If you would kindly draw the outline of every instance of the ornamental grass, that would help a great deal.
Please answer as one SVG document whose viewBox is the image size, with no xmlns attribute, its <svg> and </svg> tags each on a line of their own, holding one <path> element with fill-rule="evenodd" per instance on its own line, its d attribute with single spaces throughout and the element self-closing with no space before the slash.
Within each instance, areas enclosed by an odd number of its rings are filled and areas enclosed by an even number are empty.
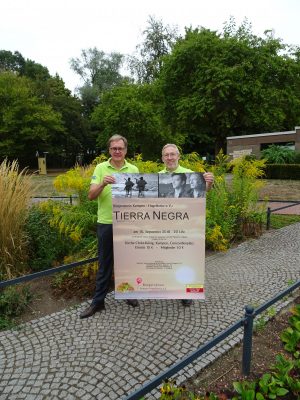
<svg viewBox="0 0 300 400">
<path fill-rule="evenodd" d="M 26 268 L 27 248 L 27 239 L 24 229 L 28 208 L 33 190 L 31 176 L 27 174 L 26 169 L 19 171 L 19 166 L 17 161 L 9 162 L 6 158 L 0 165 L 0 257 L 0 279 L 10 279 L 24 272 Z"/>
</svg>

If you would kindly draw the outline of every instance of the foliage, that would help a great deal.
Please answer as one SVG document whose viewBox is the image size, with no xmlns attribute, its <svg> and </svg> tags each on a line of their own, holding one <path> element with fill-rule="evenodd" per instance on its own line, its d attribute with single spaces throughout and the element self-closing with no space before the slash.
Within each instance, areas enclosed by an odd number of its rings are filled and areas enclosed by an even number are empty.
<svg viewBox="0 0 300 400">
<path fill-rule="evenodd" d="M 23 56 L 17 51 L 16 50 L 13 54 L 11 51 L 4 50 L 0 50 L 0 72 L 9 71 L 11 71 L 21 73 L 24 71 L 25 64 L 25 60 Z"/>
<path fill-rule="evenodd" d="M 217 176 L 216 174 L 213 189 L 207 193 L 206 229 L 206 240 L 207 246 L 217 251 L 225 251 L 229 246 L 230 241 L 234 238 L 237 218 L 237 213 L 235 205 L 230 203 L 230 199 L 228 185 L 225 179 L 225 175 Z"/>
<path fill-rule="evenodd" d="M 298 215 L 294 215 L 276 214 L 272 213 L 271 216 L 271 227 L 277 229 L 287 226 L 294 223 L 300 222 L 300 216 Z"/>
<path fill-rule="evenodd" d="M 264 161 L 243 159 L 233 162 L 233 178 L 231 186 L 225 178 L 227 156 L 221 153 L 216 158 L 221 163 L 212 169 L 215 175 L 214 189 L 207 193 L 206 240 L 207 246 L 219 251 L 224 251 L 228 248 L 231 241 L 237 236 L 241 235 L 256 236 L 260 234 L 264 216 L 264 208 L 257 207 L 258 191 L 260 184 L 256 178 L 263 174 Z M 51 210 L 52 214 L 51 223 L 58 227 L 61 233 L 67 234 L 74 240 L 82 240 L 83 232 L 92 232 L 96 214 L 96 202 L 86 202 L 91 173 L 96 164 L 107 159 L 103 154 L 94 160 L 92 166 L 84 168 L 78 166 L 55 179 L 55 186 L 58 191 L 68 194 L 77 192 L 80 204 L 74 207 L 56 204 Z M 143 161 L 142 154 L 138 154 L 133 158 L 128 160 L 138 167 L 141 173 L 154 173 L 160 171 L 164 166 L 160 163 L 151 161 Z M 207 168 L 197 153 L 181 155 L 181 165 L 192 170 L 202 172 Z"/>
<path fill-rule="evenodd" d="M 56 135 L 51 142 L 51 159 L 57 159 L 56 163 L 60 162 L 60 166 L 69 165 L 74 165 L 76 161 L 76 155 L 83 153 L 84 155 L 87 150 L 94 147 L 94 141 L 89 131 L 89 125 L 82 115 L 82 105 L 79 99 L 71 95 L 71 92 L 65 88 L 64 82 L 57 75 L 54 77 L 50 77 L 46 80 L 38 80 L 34 82 L 35 86 L 35 92 L 39 98 L 43 98 L 46 103 L 52 107 L 55 112 L 60 113 L 64 130 L 60 135 Z"/>
<path fill-rule="evenodd" d="M 87 194 L 89 187 L 92 174 L 94 167 L 92 166 L 82 167 L 77 165 L 65 173 L 57 176 L 54 181 L 53 184 L 56 190 L 59 192 L 65 193 L 66 195 L 70 195 L 77 194 L 79 203 L 82 204 L 87 201 Z"/>
<path fill-rule="evenodd" d="M 292 311 L 293 315 L 293 316 L 289 318 L 289 320 L 290 326 L 286 329 L 285 329 L 281 335 L 281 339 L 285 344 L 284 348 L 289 352 L 293 353 L 294 357 L 296 358 L 300 358 L 300 304 L 297 304 Z"/>
<path fill-rule="evenodd" d="M 145 158 L 152 159 L 156 159 L 160 154 L 163 144 L 171 140 L 171 136 L 162 119 L 160 109 L 161 95 L 159 89 L 154 85 L 141 85 L 125 84 L 112 90 L 102 95 L 101 102 L 95 109 L 91 118 L 94 127 L 98 130 L 99 134 L 97 140 L 97 144 L 100 149 L 106 149 L 107 139 L 117 132 L 126 136 L 128 143 L 128 153 L 130 157 L 136 153 L 142 153 Z M 178 138 L 172 138 L 173 142 L 180 139 L 180 134 Z"/>
<path fill-rule="evenodd" d="M 269 308 L 257 317 L 254 320 L 253 329 L 254 331 L 258 331 L 264 329 L 266 326 L 268 321 L 273 318 L 276 314 L 276 309 L 273 307 L 269 307 Z"/>
<path fill-rule="evenodd" d="M 27 305 L 31 300 L 32 296 L 28 288 L 29 287 L 20 287 L 12 286 L 0 291 L 0 330 L 5 329 L 11 329 L 14 325 L 14 317 L 18 316 L 23 312 Z"/>
<path fill-rule="evenodd" d="M 232 396 L 228 390 L 228 395 L 224 393 L 219 395 L 207 392 L 205 395 L 195 393 L 188 391 L 184 385 L 178 386 L 174 380 L 168 379 L 163 382 L 160 391 L 162 396 L 158 397 L 162 400 L 194 399 L 203 400 L 224 400 L 228 399 L 237 400 L 261 400 L 283 398 L 299 398 L 300 392 L 300 359 L 295 358 L 293 359 L 287 358 L 281 354 L 277 354 L 275 364 L 271 366 L 271 371 L 264 374 L 258 378 L 252 381 L 245 380 L 234 382 Z M 298 327 L 300 323 L 300 306 L 298 303 L 293 311 L 293 315 L 289 319 L 290 326 Z M 298 336 L 297 345 L 300 346 L 300 339 Z M 284 342 L 286 338 L 284 334 L 289 328 L 283 332 Z M 273 311 L 269 311 L 269 314 L 273 314 Z"/>
<path fill-rule="evenodd" d="M 140 44 L 136 46 L 136 51 L 137 55 L 131 56 L 128 61 L 131 72 L 136 78 L 139 83 L 149 83 L 155 80 L 159 75 L 163 62 L 163 56 L 170 53 L 172 47 L 178 39 L 177 29 L 169 26 L 169 25 L 164 26 L 162 20 L 156 20 L 154 16 L 150 16 L 147 22 L 148 24 L 145 30 L 143 31 L 144 41 Z"/>
<path fill-rule="evenodd" d="M 18 124 L 17 131 L 27 127 L 25 140 L 29 141 L 31 135 L 35 145 L 33 149 L 28 148 L 27 154 L 24 154 L 23 148 L 19 150 L 19 138 L 10 137 L 16 149 L 15 156 L 26 165 L 34 166 L 36 150 L 40 153 L 45 151 L 49 152 L 50 158 L 48 162 L 55 162 L 56 166 L 74 165 L 76 155 L 82 153 L 86 155 L 86 151 L 94 147 L 94 142 L 89 129 L 89 124 L 82 114 L 82 105 L 80 100 L 72 95 L 70 90 L 66 89 L 63 80 L 57 75 L 51 76 L 47 68 L 29 59 L 25 60 L 19 52 L 13 52 L 2 50 L 0 54 L 0 75 L 4 77 L 13 74 L 15 82 L 13 86 L 8 88 L 7 98 L 19 89 L 20 93 L 17 93 L 15 103 L 20 95 L 20 104 L 14 108 L 3 108 L 4 117 L 3 122 L 7 119 L 12 124 L 8 127 L 13 128 L 11 119 L 14 113 L 19 114 L 13 124 Z M 28 125 L 39 125 L 48 126 L 54 117 L 55 112 L 55 117 L 60 125 L 59 132 L 54 128 L 53 121 L 51 127 L 47 128 L 47 139 L 44 132 L 39 132 L 40 138 L 28 129 Z M 25 97 L 24 90 L 25 81 L 31 101 L 32 113 L 30 109 L 29 99 Z"/>
<path fill-rule="evenodd" d="M 0 236 L 0 279 L 9 279 L 21 273 L 26 269 L 27 247 L 27 238 L 25 232 L 25 225 L 29 202 L 33 192 L 33 187 L 31 177 L 25 170 L 19 171 L 19 167 L 16 161 L 10 163 L 5 159 L 0 165 L 0 219 L 1 223 Z"/>
<path fill-rule="evenodd" d="M 226 156 L 221 153 L 216 158 L 216 162 L 220 162 L 211 168 L 215 178 L 213 190 L 207 193 L 206 237 L 207 245 L 218 251 L 225 251 L 233 239 L 243 236 L 257 236 L 261 233 L 265 212 L 265 206 L 259 206 L 257 202 L 258 198 L 258 191 L 262 184 L 256 178 L 263 175 L 264 161 L 260 160 L 249 160 L 245 158 L 239 158 L 228 164 Z M 226 179 L 225 172 L 230 165 L 232 169 L 232 181 L 230 182 Z"/>
<path fill-rule="evenodd" d="M 176 381 L 171 379 L 166 379 L 163 383 L 161 388 L 160 389 L 161 394 L 160 399 L 161 400 L 176 400 L 174 399 L 183 400 L 193 400 L 200 399 L 192 393 L 193 392 L 188 391 L 184 385 L 180 386 L 176 385 Z M 206 399 L 209 400 L 210 398 Z M 213 398 L 210 399 L 213 400 Z"/>
<path fill-rule="evenodd" d="M 95 224 L 97 220 L 97 202 L 92 202 L 88 200 L 87 195 L 93 170 L 95 165 L 93 164 L 87 167 L 83 167 L 77 166 L 63 174 L 57 176 L 54 181 L 54 185 L 57 190 L 68 195 L 73 194 L 77 194 L 77 203 L 72 205 L 50 201 L 44 202 L 40 204 L 40 210 L 47 216 L 50 226 L 56 229 L 62 237 L 67 238 L 73 242 L 72 250 L 72 254 L 78 257 L 81 253 L 83 257 L 94 257 L 96 253 L 97 245 L 95 237 Z M 105 156 L 99 156 L 96 162 L 105 160 Z M 64 254 L 70 254 L 69 252 Z"/>
<path fill-rule="evenodd" d="M 95 48 L 82 49 L 80 58 L 72 58 L 70 62 L 71 68 L 81 77 L 84 82 L 84 85 L 78 89 L 80 95 L 87 115 L 90 115 L 93 109 L 99 102 L 100 97 L 105 91 L 110 90 L 114 87 L 120 85 L 124 79 L 120 73 L 120 69 L 123 61 L 123 55 L 115 52 L 108 54 Z"/>
<path fill-rule="evenodd" d="M 203 146 L 213 148 L 218 152 L 221 147 L 225 148 L 226 136 L 242 135 L 258 132 L 267 132 L 290 129 L 291 126 L 296 126 L 299 120 L 300 100 L 299 90 L 300 80 L 300 65 L 294 56 L 294 50 L 267 33 L 262 37 L 254 36 L 246 20 L 238 30 L 232 19 L 225 28 L 223 35 L 204 28 L 186 29 L 185 37 L 177 41 L 170 54 L 165 56 L 159 79 L 164 96 L 165 116 L 173 134 L 180 132 L 185 135 L 185 152 L 194 149 L 200 153 Z"/>
<path fill-rule="evenodd" d="M 128 159 L 130 163 L 134 164 L 138 168 L 141 173 L 156 173 L 163 169 L 163 165 L 160 163 L 153 161 L 147 160 L 149 161 L 144 161 L 143 158 L 142 154 L 136 154 L 134 158 L 130 158 Z"/>
<path fill-rule="evenodd" d="M 233 400 L 240 400 L 238 399 L 245 400 L 255 400 L 255 393 L 256 383 L 254 382 L 242 381 L 244 382 L 234 382 L 233 385 L 236 392 L 237 392 L 239 396 L 235 396 L 231 399 Z"/>
<path fill-rule="evenodd" d="M 264 175 L 265 160 L 248 160 L 244 157 L 235 159 L 231 162 L 233 179 L 232 180 L 232 203 L 236 205 L 239 215 L 241 219 L 246 217 L 250 211 L 255 210 L 257 204 L 259 189 L 263 186 L 262 182 L 256 179 Z"/>
<path fill-rule="evenodd" d="M 91 239 L 94 240 L 95 232 L 95 225 L 97 218 L 97 202 L 86 202 L 82 204 L 74 205 L 65 204 L 49 201 L 40 203 L 40 208 L 44 213 L 48 214 L 49 222 L 50 226 L 56 228 L 60 234 L 70 238 L 73 242 L 77 244 L 77 248 L 80 248 L 85 242 L 89 243 Z"/>
<path fill-rule="evenodd" d="M 295 151 L 287 147 L 273 144 L 272 143 L 269 147 L 261 151 L 262 157 L 262 158 L 266 159 L 269 164 L 293 164 L 295 159 L 296 153 Z"/>
<path fill-rule="evenodd" d="M 70 62 L 71 67 L 83 80 L 88 85 L 98 87 L 100 93 L 108 89 L 110 89 L 114 86 L 120 84 L 122 80 L 119 70 L 122 64 L 123 56 L 119 53 L 113 53 L 107 54 L 95 47 L 93 48 L 83 49 L 81 52 L 81 58 L 72 58 Z"/>
<path fill-rule="evenodd" d="M 57 141 L 59 137 L 64 131 L 64 128 L 60 113 L 55 112 L 51 106 L 41 102 L 35 93 L 35 88 L 33 83 L 27 78 L 18 76 L 9 72 L 0 73 L 0 158 L 6 157 L 10 159 L 18 158 L 19 163 L 24 163 L 31 159 L 35 159 L 36 151 L 52 151 L 51 145 L 54 141 L 54 136 Z"/>
<path fill-rule="evenodd" d="M 185 154 L 186 155 L 181 154 L 180 163 L 180 165 L 186 168 L 188 168 L 196 172 L 201 172 L 201 173 L 205 172 L 205 165 L 204 161 L 200 158 L 198 153 L 196 152 L 191 152 L 193 153 Z"/>
<path fill-rule="evenodd" d="M 266 167 L 265 174 L 267 179 L 289 179 L 300 180 L 300 164 L 267 164 Z"/>
<path fill-rule="evenodd" d="M 25 227 L 28 238 L 28 245 L 29 257 L 28 264 L 33 271 L 38 271 L 50 268 L 55 263 L 71 251 L 74 246 L 72 246 L 72 241 L 61 235 L 58 229 L 50 225 L 49 214 L 43 211 L 43 206 L 41 205 L 35 205 L 30 207 Z"/>
<path fill-rule="evenodd" d="M 266 398 L 272 399 L 276 399 L 278 397 L 286 395 L 289 391 L 281 386 L 280 383 L 270 374 L 268 373 L 263 375 L 261 379 L 259 381 L 259 393 L 257 393 L 256 398 L 258 400 L 262 400 Z"/>
</svg>

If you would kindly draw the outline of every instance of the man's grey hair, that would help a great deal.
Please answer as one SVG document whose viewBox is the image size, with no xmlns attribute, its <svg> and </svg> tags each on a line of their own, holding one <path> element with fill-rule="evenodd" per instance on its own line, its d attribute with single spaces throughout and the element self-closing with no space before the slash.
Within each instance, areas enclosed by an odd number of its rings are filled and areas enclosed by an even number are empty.
<svg viewBox="0 0 300 400">
<path fill-rule="evenodd" d="M 172 147 L 176 150 L 177 154 L 180 154 L 178 147 L 174 144 L 167 144 L 163 146 L 162 150 L 162 154 L 163 156 L 164 149 L 168 147 Z"/>
<path fill-rule="evenodd" d="M 109 139 L 107 143 L 108 149 L 110 148 L 110 145 L 112 141 L 115 141 L 122 140 L 124 143 L 125 148 L 127 149 L 128 145 L 127 139 L 124 137 L 118 134 L 114 134 L 116 135 L 111 136 Z"/>
</svg>

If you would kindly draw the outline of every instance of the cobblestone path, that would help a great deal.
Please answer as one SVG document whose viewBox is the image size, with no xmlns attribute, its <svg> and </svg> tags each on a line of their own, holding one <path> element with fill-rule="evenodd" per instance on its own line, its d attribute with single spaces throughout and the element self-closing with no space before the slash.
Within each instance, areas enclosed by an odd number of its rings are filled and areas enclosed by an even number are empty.
<svg viewBox="0 0 300 400">
<path fill-rule="evenodd" d="M 259 239 L 246 242 L 224 254 L 206 258 L 206 302 L 195 301 L 191 308 L 183 308 L 180 301 L 148 300 L 140 301 L 140 307 L 133 309 L 124 302 L 114 300 L 112 294 L 108 295 L 105 313 L 98 313 L 86 320 L 80 320 L 78 314 L 88 303 L 83 303 L 76 309 L 66 310 L 26 323 L 16 330 L 0 332 L 0 400 L 77 399 L 83 400 L 94 399 L 121 399 L 138 387 L 213 337 L 244 315 L 244 305 L 249 304 L 256 306 L 266 301 L 288 286 L 289 282 L 300 278 L 300 223 L 279 230 L 266 233 Z M 193 375 L 203 367 L 240 340 L 241 332 L 231 337 L 209 353 L 183 370 L 178 380 L 183 380 Z M 158 397 L 154 393 L 151 398 Z"/>
</svg>

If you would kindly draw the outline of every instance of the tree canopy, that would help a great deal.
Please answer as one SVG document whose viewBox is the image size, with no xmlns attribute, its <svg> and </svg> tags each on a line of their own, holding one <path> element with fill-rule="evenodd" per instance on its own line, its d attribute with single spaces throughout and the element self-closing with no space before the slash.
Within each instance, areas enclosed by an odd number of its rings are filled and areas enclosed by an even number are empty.
<svg viewBox="0 0 300 400">
<path fill-rule="evenodd" d="M 214 143 L 216 151 L 221 147 L 225 147 L 225 141 L 227 136 L 288 129 L 299 122 L 300 112 L 299 71 L 300 65 L 291 54 L 281 55 L 285 48 L 281 41 L 268 34 L 263 38 L 255 37 L 245 25 L 236 30 L 228 25 L 223 35 L 207 29 L 187 29 L 185 37 L 176 43 L 171 54 L 164 59 L 164 64 L 159 78 L 165 100 L 165 115 L 174 133 L 180 131 L 185 134 L 187 144 L 199 151 L 202 145 Z"/>
<path fill-rule="evenodd" d="M 154 85 L 145 85 L 125 84 L 122 86 L 114 89 L 104 94 L 99 105 L 95 109 L 92 115 L 92 121 L 99 133 L 97 137 L 97 145 L 102 149 L 106 149 L 106 144 L 109 137 L 117 133 L 125 136 L 128 140 L 129 147 L 128 151 L 130 155 L 136 153 L 142 153 L 145 158 L 156 159 L 160 157 L 160 152 L 162 144 L 171 139 L 170 133 L 168 129 L 163 123 L 160 107 L 161 101 L 159 89 Z"/>
<path fill-rule="evenodd" d="M 146 28 L 143 32 L 144 41 L 136 46 L 136 55 L 129 57 L 128 61 L 130 69 L 133 75 L 139 83 L 149 83 L 154 81 L 159 76 L 163 61 L 163 57 L 171 52 L 171 49 L 178 39 L 177 28 L 167 25 L 165 26 L 161 20 L 157 20 L 152 16 L 150 16 L 147 22 L 148 24 Z"/>
<path fill-rule="evenodd" d="M 143 41 L 137 47 L 137 52 L 128 59 L 132 77 L 124 76 L 121 71 L 125 56 L 117 52 L 106 53 L 94 47 L 82 50 L 80 57 L 71 59 L 71 68 L 82 78 L 83 84 L 78 90 L 78 96 L 72 95 L 58 75 L 52 77 L 46 67 L 30 59 L 26 59 L 17 51 L 0 50 L 0 158 L 16 158 L 27 166 L 35 163 L 35 151 L 48 151 L 57 161 L 62 159 L 71 166 L 79 155 L 87 163 L 96 150 L 102 151 L 110 134 L 121 133 L 129 139 L 129 155 L 142 152 L 144 157 L 152 159 L 159 157 L 161 145 L 171 141 L 181 146 L 184 152 L 196 151 L 203 156 L 226 148 L 226 136 L 244 135 L 265 132 L 289 130 L 300 124 L 300 48 L 286 45 L 269 30 L 261 37 L 255 36 L 247 19 L 238 28 L 233 19 L 226 23 L 222 33 L 203 28 L 186 28 L 184 36 L 180 37 L 177 30 L 150 16 L 143 34 Z"/>
<path fill-rule="evenodd" d="M 52 147 L 55 143 L 55 139 L 64 133 L 64 128 L 60 113 L 54 111 L 51 106 L 40 102 L 39 98 L 35 95 L 33 85 L 29 79 L 25 77 L 17 76 L 11 72 L 0 73 L 0 156 L 3 158 L 7 157 L 11 159 L 15 158 L 19 159 L 20 164 L 27 162 L 35 157 L 37 149 L 41 152 L 52 151 Z"/>
</svg>

